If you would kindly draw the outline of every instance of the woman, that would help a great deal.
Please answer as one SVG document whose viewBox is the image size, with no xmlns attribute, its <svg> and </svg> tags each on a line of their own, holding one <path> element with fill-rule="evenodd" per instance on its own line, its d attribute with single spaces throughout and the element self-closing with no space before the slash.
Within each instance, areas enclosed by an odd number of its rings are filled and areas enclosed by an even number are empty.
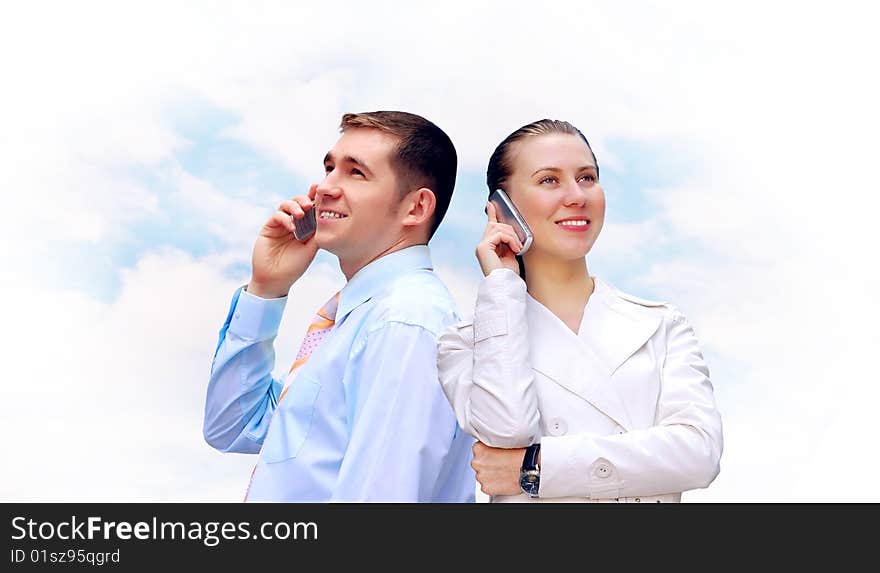
<svg viewBox="0 0 880 573">
<path fill-rule="evenodd" d="M 441 383 L 463 429 L 479 440 L 475 445 L 473 465 L 482 489 L 496 501 L 617 501 L 648 502 L 679 501 L 682 491 L 709 486 L 718 473 L 722 446 L 721 422 L 705 363 L 691 326 L 675 307 L 630 296 L 588 273 L 586 257 L 603 226 L 605 201 L 595 157 L 583 133 L 567 122 L 540 120 L 516 130 L 497 147 L 487 169 L 488 190 L 505 189 L 533 233 L 533 244 L 520 259 L 516 255 L 523 247 L 511 226 L 498 222 L 493 203 L 487 205 L 489 223 L 475 253 L 485 276 L 479 287 L 473 319 L 449 328 L 440 339 L 438 366 Z"/>
</svg>

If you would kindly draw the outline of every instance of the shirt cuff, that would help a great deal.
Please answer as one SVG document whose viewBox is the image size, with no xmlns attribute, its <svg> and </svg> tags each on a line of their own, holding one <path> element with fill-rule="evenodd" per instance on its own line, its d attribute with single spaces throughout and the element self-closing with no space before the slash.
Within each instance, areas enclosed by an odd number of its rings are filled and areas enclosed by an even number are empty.
<svg viewBox="0 0 880 573">
<path fill-rule="evenodd" d="M 231 311 L 231 318 L 229 326 L 229 331 L 238 337 L 247 340 L 264 340 L 276 336 L 287 301 L 287 297 L 264 299 L 249 293 L 242 289 L 235 305 Z"/>
</svg>

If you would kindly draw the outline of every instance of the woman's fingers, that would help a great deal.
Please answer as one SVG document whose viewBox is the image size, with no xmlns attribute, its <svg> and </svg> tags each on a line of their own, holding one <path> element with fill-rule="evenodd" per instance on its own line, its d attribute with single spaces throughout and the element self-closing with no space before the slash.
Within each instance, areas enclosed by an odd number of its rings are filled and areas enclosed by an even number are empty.
<svg viewBox="0 0 880 573">
<path fill-rule="evenodd" d="M 496 223 L 490 223 L 486 230 L 482 239 L 478 244 L 475 253 L 484 275 L 488 276 L 493 270 L 500 268 L 510 268 L 513 258 L 508 255 L 514 255 L 521 250 L 521 243 L 510 226 Z"/>
<path fill-rule="evenodd" d="M 502 242 L 507 244 L 514 253 L 519 252 L 522 248 L 522 244 L 510 225 L 496 223 L 487 228 L 483 239 L 496 246 Z"/>
<path fill-rule="evenodd" d="M 497 214 L 494 204 L 488 200 L 486 210 L 487 208 L 487 214 L 489 223 L 498 223 Z"/>
</svg>

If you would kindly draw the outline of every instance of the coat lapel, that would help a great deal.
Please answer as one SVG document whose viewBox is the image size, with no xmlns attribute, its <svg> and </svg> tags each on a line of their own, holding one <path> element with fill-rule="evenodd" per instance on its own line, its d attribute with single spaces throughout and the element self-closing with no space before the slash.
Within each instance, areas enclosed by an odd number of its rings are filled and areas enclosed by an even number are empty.
<svg viewBox="0 0 880 573">
<path fill-rule="evenodd" d="M 575 335 L 562 321 L 534 299 L 528 298 L 528 322 L 530 333 L 532 367 L 536 370 L 590 403 L 627 430 L 632 429 L 632 423 L 623 398 L 615 386 L 612 374 L 654 335 L 662 320 L 660 314 L 627 301 L 619 297 L 612 288 L 596 279 L 597 287 L 586 307 L 579 334 Z"/>
<path fill-rule="evenodd" d="M 662 322 L 662 314 L 652 307 L 662 306 L 664 303 L 655 303 L 623 294 L 596 278 L 596 291 L 587 306 L 578 337 L 597 354 L 610 377 L 621 365 L 650 339 Z"/>
</svg>

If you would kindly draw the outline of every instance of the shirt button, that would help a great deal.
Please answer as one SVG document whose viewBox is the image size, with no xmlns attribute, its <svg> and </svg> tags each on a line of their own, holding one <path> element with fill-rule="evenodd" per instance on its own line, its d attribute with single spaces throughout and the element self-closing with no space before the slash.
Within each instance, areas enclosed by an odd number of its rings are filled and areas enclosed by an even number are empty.
<svg viewBox="0 0 880 573">
<path fill-rule="evenodd" d="M 556 436 L 563 435 L 567 433 L 567 424 L 564 419 L 556 417 L 558 418 L 551 418 L 549 421 L 549 425 L 548 430 L 551 435 Z"/>
<path fill-rule="evenodd" d="M 234 317 L 235 319 L 239 319 L 240 318 L 240 314 L 239 313 L 235 313 Z"/>
</svg>

